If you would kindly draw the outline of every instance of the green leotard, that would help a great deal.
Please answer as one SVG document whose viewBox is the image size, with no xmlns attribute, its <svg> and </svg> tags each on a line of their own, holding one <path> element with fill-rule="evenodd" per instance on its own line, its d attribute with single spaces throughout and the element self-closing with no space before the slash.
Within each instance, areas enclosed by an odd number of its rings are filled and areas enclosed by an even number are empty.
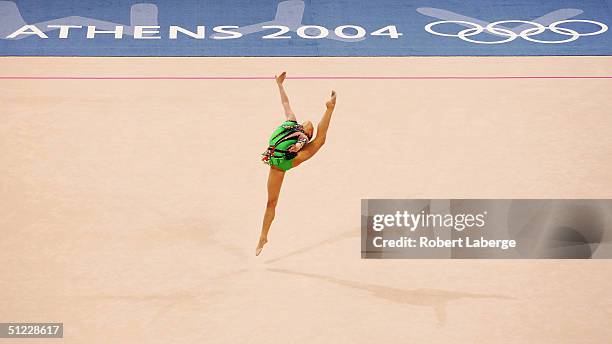
<svg viewBox="0 0 612 344">
<path fill-rule="evenodd" d="M 287 127 L 295 126 L 298 122 L 289 120 L 284 122 L 280 126 L 275 129 L 270 138 L 269 143 L 270 146 L 275 146 L 276 149 L 282 150 L 286 150 L 293 145 L 298 141 L 298 137 L 288 139 L 283 141 L 276 145 L 279 140 L 280 142 L 284 135 L 278 135 L 282 132 L 285 131 Z M 275 152 L 268 161 L 269 165 L 276 167 L 284 171 L 286 171 L 292 168 L 293 164 L 292 160 L 285 159 L 285 155 L 279 152 Z"/>
</svg>

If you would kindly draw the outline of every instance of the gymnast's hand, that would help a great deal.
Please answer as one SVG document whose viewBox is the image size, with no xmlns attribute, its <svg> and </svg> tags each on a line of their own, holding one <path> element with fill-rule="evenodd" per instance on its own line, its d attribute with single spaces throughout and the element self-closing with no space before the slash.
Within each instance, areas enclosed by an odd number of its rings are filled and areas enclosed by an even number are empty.
<svg viewBox="0 0 612 344">
<path fill-rule="evenodd" d="M 286 72 L 282 72 L 279 76 L 275 76 L 276 81 L 278 85 L 282 85 L 286 77 Z"/>
<path fill-rule="evenodd" d="M 293 145 L 287 149 L 287 151 L 291 152 L 295 152 L 294 153 L 299 151 L 301 147 L 297 147 L 296 145 Z"/>
</svg>

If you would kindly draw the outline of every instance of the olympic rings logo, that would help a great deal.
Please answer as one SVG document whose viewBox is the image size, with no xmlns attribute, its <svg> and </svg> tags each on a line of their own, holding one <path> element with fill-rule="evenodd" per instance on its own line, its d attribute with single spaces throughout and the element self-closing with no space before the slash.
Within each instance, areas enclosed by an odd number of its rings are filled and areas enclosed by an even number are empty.
<svg viewBox="0 0 612 344">
<path fill-rule="evenodd" d="M 602 34 L 608 30 L 608 26 L 600 22 L 589 20 L 563 20 L 555 22 L 547 26 L 536 22 L 520 20 L 507 20 L 492 22 L 485 26 L 470 22 L 457 20 L 449 20 L 447 21 L 439 21 L 433 22 L 425 26 L 425 30 L 430 33 L 435 35 L 449 37 L 457 37 L 464 41 L 480 44 L 499 44 L 513 41 L 519 37 L 531 42 L 549 44 L 556 44 L 572 42 L 583 36 L 590 36 Z M 600 30 L 584 33 L 580 33 L 575 30 L 559 26 L 567 23 L 586 23 L 598 26 Z M 433 28 L 442 24 L 454 24 L 466 26 L 472 26 L 458 32 L 457 34 L 449 34 L 436 31 Z M 544 33 L 547 29 L 557 34 L 570 37 L 557 40 L 542 40 L 532 37 Z M 489 41 L 477 40 L 470 37 L 484 32 L 505 38 L 495 41 Z M 533 26 L 523 30 L 518 33 L 501 25 L 508 23 L 522 23 L 522 26 Z"/>
</svg>

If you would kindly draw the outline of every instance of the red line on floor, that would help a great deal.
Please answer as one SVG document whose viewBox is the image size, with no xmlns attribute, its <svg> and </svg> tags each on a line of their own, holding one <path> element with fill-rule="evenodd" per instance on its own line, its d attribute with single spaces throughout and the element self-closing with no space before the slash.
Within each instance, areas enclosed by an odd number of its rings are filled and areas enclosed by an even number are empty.
<svg viewBox="0 0 612 344">
<path fill-rule="evenodd" d="M 286 79 L 301 80 L 494 80 L 531 79 L 612 79 L 612 76 L 293 76 Z M 259 76 L 0 76 L 0 80 L 270 80 L 275 77 Z"/>
</svg>

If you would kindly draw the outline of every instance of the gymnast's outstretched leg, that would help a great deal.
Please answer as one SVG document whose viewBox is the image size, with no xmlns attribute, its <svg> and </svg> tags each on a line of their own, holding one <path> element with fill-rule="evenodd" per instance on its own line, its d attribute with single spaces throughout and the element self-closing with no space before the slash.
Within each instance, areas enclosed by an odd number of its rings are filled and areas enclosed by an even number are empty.
<svg viewBox="0 0 612 344">
<path fill-rule="evenodd" d="M 264 246 L 267 242 L 267 235 L 275 215 L 275 210 L 278 200 L 285 172 L 270 166 L 267 185 L 268 197 L 259 242 L 256 248 L 256 255 L 260 254 Z"/>
</svg>

